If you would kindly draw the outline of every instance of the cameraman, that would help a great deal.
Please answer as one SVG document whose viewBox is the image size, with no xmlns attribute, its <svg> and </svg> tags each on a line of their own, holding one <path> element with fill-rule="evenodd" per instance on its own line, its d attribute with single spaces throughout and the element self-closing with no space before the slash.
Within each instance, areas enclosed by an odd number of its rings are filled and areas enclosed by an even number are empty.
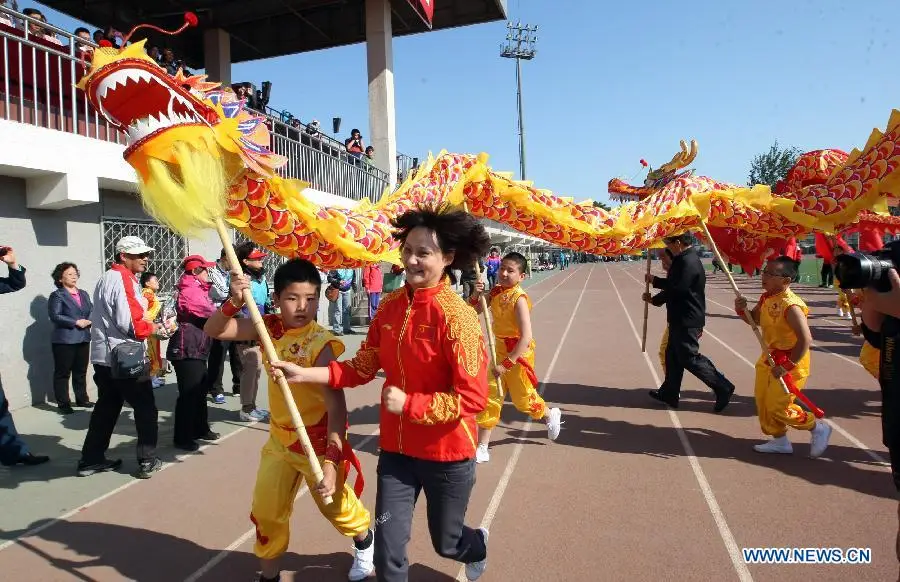
<svg viewBox="0 0 900 582">
<path fill-rule="evenodd" d="M 0 378 L 0 464 L 7 466 L 14 466 L 20 464 L 29 466 L 42 464 L 48 461 L 50 457 L 33 455 L 17 432 L 9 410 L 9 405 Z M 25 268 L 18 264 L 13 249 L 4 245 L 0 250 L 0 261 L 7 264 L 9 271 L 8 277 L 0 278 L 0 294 L 10 293 L 23 289 L 26 283 L 25 276 Z"/>
<path fill-rule="evenodd" d="M 888 278 L 891 284 L 891 290 L 883 293 L 870 288 L 865 288 L 862 306 L 863 334 L 867 342 L 881 351 L 879 370 L 879 382 L 882 394 L 882 420 L 883 442 L 890 452 L 892 475 L 896 489 L 900 494 L 900 367 L 897 362 L 896 343 L 900 334 L 900 278 L 896 269 L 889 269 Z M 896 546 L 898 560 L 900 560 L 900 531 L 898 531 Z M 898 506 L 898 519 L 900 519 L 900 506 Z"/>
</svg>

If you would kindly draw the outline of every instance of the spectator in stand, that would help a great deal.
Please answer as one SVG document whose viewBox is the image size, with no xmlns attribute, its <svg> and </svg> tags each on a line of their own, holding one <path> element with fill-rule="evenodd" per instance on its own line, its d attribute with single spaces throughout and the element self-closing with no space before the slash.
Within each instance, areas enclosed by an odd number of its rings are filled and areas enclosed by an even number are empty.
<svg viewBox="0 0 900 582">
<path fill-rule="evenodd" d="M 207 371 L 207 376 L 209 383 L 209 392 L 216 404 L 225 404 L 225 399 L 222 381 L 224 367 L 224 356 L 228 354 L 232 378 L 232 394 L 240 395 L 240 380 L 242 373 L 238 342 L 224 341 L 213 339 L 210 348 Z M 221 254 L 215 266 L 208 270 L 211 285 L 209 293 L 210 298 L 216 307 L 220 307 L 224 301 L 228 299 L 230 290 L 230 271 L 227 263 L 225 250 L 223 248 Z"/>
<path fill-rule="evenodd" d="M 215 263 L 209 262 L 199 255 L 192 255 L 185 258 L 182 264 L 184 272 L 177 284 L 178 296 L 176 311 L 179 327 L 168 343 L 167 357 L 172 363 L 175 370 L 179 393 L 174 414 L 174 447 L 188 451 L 199 450 L 197 440 L 216 441 L 220 436 L 210 429 L 206 397 L 208 385 L 206 360 L 209 354 L 211 339 L 203 330 L 207 320 L 217 308 L 209 296 L 211 284 L 209 280 L 208 269 L 215 267 Z"/>
<path fill-rule="evenodd" d="M 370 323 L 374 318 L 376 310 L 377 311 L 383 287 L 383 275 L 380 264 L 376 263 L 365 267 L 363 273 L 363 284 L 368 296 L 368 310 Z"/>
<path fill-rule="evenodd" d="M 126 401 L 132 406 L 137 435 L 138 478 L 149 478 L 163 466 L 156 454 L 158 431 L 158 415 L 149 373 L 130 378 L 113 378 L 114 351 L 123 345 L 126 349 L 142 343 L 161 327 L 148 321 L 146 300 L 142 295 L 137 276 L 146 270 L 149 256 L 155 250 L 137 236 L 127 236 L 117 241 L 115 261 L 98 282 L 94 293 L 91 334 L 91 360 L 94 365 L 94 380 L 98 390 L 98 399 L 92 414 L 78 465 L 78 475 L 83 476 L 113 470 L 121 466 L 122 460 L 110 460 L 105 456 L 123 405 Z"/>
<path fill-rule="evenodd" d="M 90 353 L 90 335 L 92 303 L 87 292 L 78 288 L 79 272 L 77 266 L 70 262 L 64 262 L 57 265 L 52 272 L 53 283 L 58 288 L 48 297 L 48 313 L 53 326 L 51 336 L 52 352 L 54 360 L 54 395 L 60 414 L 74 414 L 69 393 L 69 380 L 71 376 L 77 407 L 94 408 L 88 396 L 86 378 Z"/>
<path fill-rule="evenodd" d="M 91 36 L 90 32 L 87 28 L 79 27 L 75 29 L 74 33 L 74 37 L 88 41 L 91 41 Z"/>
<path fill-rule="evenodd" d="M 9 404 L 4 391 L 1 377 L 0 379 L 0 463 L 4 466 L 13 466 L 21 464 L 28 466 L 38 465 L 49 461 L 49 456 L 37 456 L 31 453 L 27 446 L 18 433 L 9 410 Z M 18 264 L 13 249 L 7 246 L 0 246 L 0 260 L 7 265 L 9 271 L 8 277 L 0 278 L 0 294 L 15 292 L 24 288 L 26 284 L 25 273 L 25 268 Z"/>
<path fill-rule="evenodd" d="M 174 52 L 169 47 L 162 50 L 162 56 L 160 64 L 166 71 L 170 75 L 174 76 L 177 72 L 179 65 L 175 58 Z"/>
<path fill-rule="evenodd" d="M 351 137 L 345 140 L 345 148 L 349 155 L 356 160 L 361 160 L 365 150 L 365 145 L 361 133 L 358 129 L 353 129 L 351 132 Z"/>
<path fill-rule="evenodd" d="M 103 30 L 102 29 L 99 29 L 95 30 L 92 36 L 95 44 L 99 45 L 101 41 L 105 39 L 105 34 Z"/>
<path fill-rule="evenodd" d="M 367 146 L 365 150 L 365 156 L 363 159 L 367 166 L 374 166 L 374 151 L 375 151 L 373 146 Z"/>
<path fill-rule="evenodd" d="M 63 45 L 54 32 L 32 21 L 28 21 L 28 31 L 29 35 L 33 36 L 58 45 Z M 47 23 L 45 16 L 38 10 L 34 8 L 25 8 L 22 13 L 26 16 L 42 22 Z"/>
<path fill-rule="evenodd" d="M 0 23 L 9 27 L 19 27 L 10 13 L 4 12 L 0 12 Z M 17 2 L 14 0 L 13 1 L 11 6 L 8 0 L 0 0 L 0 6 L 9 9 L 13 11 L 18 12 Z"/>
</svg>

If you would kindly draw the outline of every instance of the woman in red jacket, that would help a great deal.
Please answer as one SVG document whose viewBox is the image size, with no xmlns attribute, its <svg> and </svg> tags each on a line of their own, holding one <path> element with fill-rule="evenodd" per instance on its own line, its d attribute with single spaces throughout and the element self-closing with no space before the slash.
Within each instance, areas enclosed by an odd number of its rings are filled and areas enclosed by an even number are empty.
<svg viewBox="0 0 900 582">
<path fill-rule="evenodd" d="M 352 360 L 332 363 L 328 368 L 304 368 L 285 362 L 276 364 L 291 383 L 319 383 L 337 389 L 361 386 L 373 380 L 380 369 L 385 373 L 380 416 L 380 453 L 377 472 L 375 560 L 377 579 L 383 582 L 406 582 L 408 567 L 406 547 L 410 535 L 413 512 L 419 492 L 424 489 L 428 505 L 428 520 L 433 546 L 440 556 L 465 563 L 468 580 L 478 580 L 486 566 L 487 529 L 475 530 L 464 525 L 465 515 L 475 477 L 476 425 L 475 416 L 485 408 L 487 399 L 487 355 L 478 316 L 451 288 L 451 269 L 465 268 L 486 253 L 490 239 L 482 224 L 464 212 L 417 208 L 402 215 L 393 221 L 406 273 L 406 285 L 383 298 L 365 340 Z"/>
</svg>

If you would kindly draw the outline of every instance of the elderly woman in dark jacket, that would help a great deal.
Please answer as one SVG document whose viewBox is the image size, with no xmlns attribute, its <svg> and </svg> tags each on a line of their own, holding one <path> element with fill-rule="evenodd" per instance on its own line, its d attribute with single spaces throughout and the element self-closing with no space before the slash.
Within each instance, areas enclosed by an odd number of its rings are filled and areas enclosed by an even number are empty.
<svg viewBox="0 0 900 582">
<path fill-rule="evenodd" d="M 178 328 L 168 342 L 167 357 L 174 367 L 179 394 L 174 415 L 174 445 L 178 448 L 189 451 L 195 451 L 200 447 L 196 440 L 215 440 L 220 436 L 211 430 L 208 421 L 206 394 L 207 382 L 207 361 L 212 339 L 204 333 L 203 328 L 208 317 L 217 310 L 209 296 L 210 283 L 207 270 L 215 265 L 198 255 L 191 255 L 183 260 L 184 272 L 177 284 L 178 296 L 176 304 L 176 317 Z"/>
<path fill-rule="evenodd" d="M 77 407 L 93 408 L 88 396 L 86 378 L 90 352 L 90 333 L 92 304 L 89 294 L 77 287 L 79 272 L 77 266 L 69 261 L 57 264 L 52 273 L 53 282 L 57 288 L 48 298 L 48 314 L 53 326 L 51 337 L 52 351 L 54 359 L 54 393 L 60 414 L 70 414 L 74 412 L 69 395 L 69 379 L 71 375 Z"/>
</svg>

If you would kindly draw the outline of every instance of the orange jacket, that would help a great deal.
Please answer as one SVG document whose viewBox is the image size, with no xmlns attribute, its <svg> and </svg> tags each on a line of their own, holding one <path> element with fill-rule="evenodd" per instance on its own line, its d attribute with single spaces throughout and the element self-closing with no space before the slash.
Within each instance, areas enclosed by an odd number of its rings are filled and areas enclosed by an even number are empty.
<svg viewBox="0 0 900 582">
<path fill-rule="evenodd" d="M 414 290 L 405 286 L 387 295 L 382 299 L 367 336 L 353 359 L 330 364 L 330 387 L 337 389 L 354 387 L 371 382 L 379 370 L 384 370 L 386 378 L 384 386 L 395 386 L 407 392 L 406 404 L 401 415 L 392 414 L 382 407 L 380 414 L 380 443 L 382 450 L 434 461 L 455 461 L 474 458 L 477 441 L 477 426 L 474 417 L 485 408 L 488 394 L 486 348 L 477 314 L 449 286 L 447 278 L 434 288 Z"/>
</svg>

